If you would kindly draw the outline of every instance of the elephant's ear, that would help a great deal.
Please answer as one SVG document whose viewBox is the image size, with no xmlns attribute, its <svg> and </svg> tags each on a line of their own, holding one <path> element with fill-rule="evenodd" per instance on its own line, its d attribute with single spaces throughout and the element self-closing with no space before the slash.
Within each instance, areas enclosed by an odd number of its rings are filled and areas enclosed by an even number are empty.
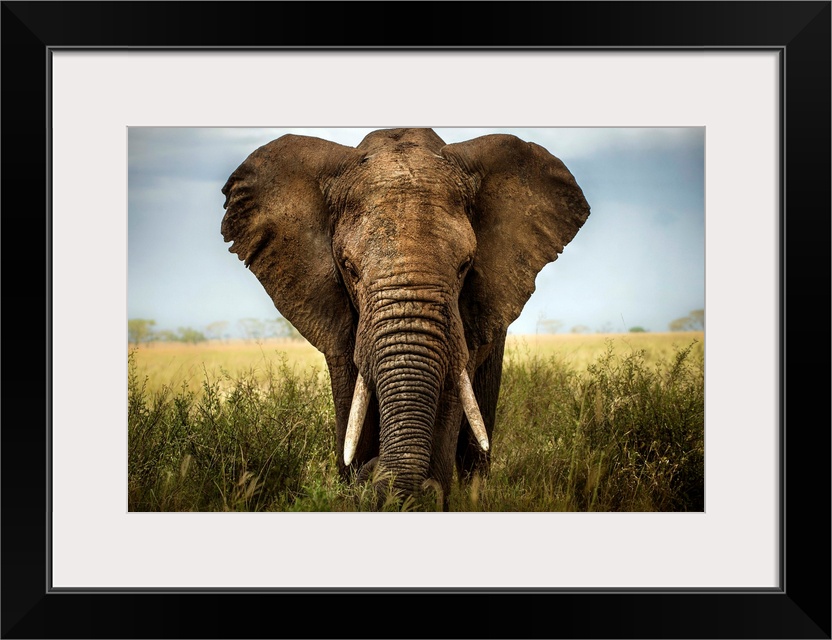
<svg viewBox="0 0 832 640">
<path fill-rule="evenodd" d="M 220 227 L 224 240 L 233 242 L 229 250 L 237 255 L 256 276 L 272 299 L 276 307 L 314 346 L 327 355 L 343 355 L 350 350 L 353 337 L 352 314 L 349 299 L 338 276 L 331 249 L 331 215 L 323 193 L 324 185 L 340 173 L 359 153 L 355 149 L 312 137 L 286 135 L 254 151 L 232 174 L 221 191 L 226 197 L 226 212 Z"/>
<path fill-rule="evenodd" d="M 538 144 L 524 142 L 515 136 L 499 134 L 483 136 L 466 142 L 446 145 L 441 153 L 473 178 L 474 188 L 472 224 L 477 237 L 477 252 L 473 266 L 466 279 L 460 301 L 460 309 L 467 332 L 472 332 L 475 341 L 481 344 L 490 343 L 515 320 L 535 289 L 535 278 L 544 265 L 556 259 L 587 219 L 590 209 L 581 189 L 563 163 Z"/>
</svg>

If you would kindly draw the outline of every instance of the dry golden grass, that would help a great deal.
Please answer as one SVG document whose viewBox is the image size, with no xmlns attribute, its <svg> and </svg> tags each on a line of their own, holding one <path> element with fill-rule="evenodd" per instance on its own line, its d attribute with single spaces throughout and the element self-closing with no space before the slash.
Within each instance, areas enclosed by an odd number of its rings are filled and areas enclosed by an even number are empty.
<svg viewBox="0 0 832 640">
<path fill-rule="evenodd" d="M 285 359 L 290 368 L 300 371 L 314 368 L 325 377 L 326 367 L 324 356 L 307 342 L 279 339 L 253 342 L 239 340 L 222 342 L 207 342 L 193 345 L 181 343 L 152 343 L 140 346 L 136 352 L 136 370 L 140 378 L 147 377 L 147 391 L 154 392 L 165 386 L 178 389 L 184 385 L 195 393 L 200 390 L 207 374 L 210 380 L 222 378 L 225 374 L 236 379 L 239 374 L 253 372 L 256 378 L 264 380 L 267 369 Z M 704 333 L 698 332 L 602 334 L 509 335 L 506 347 L 506 358 L 524 358 L 535 355 L 545 358 L 553 356 L 581 371 L 605 352 L 610 342 L 617 357 L 625 356 L 635 351 L 644 350 L 646 364 L 670 359 L 675 347 L 684 347 L 697 340 L 693 354 L 702 354 L 704 347 Z"/>
<path fill-rule="evenodd" d="M 520 335 L 508 337 L 505 354 L 507 358 L 522 358 L 535 355 L 545 358 L 555 357 L 570 365 L 577 371 L 584 371 L 586 367 L 607 351 L 608 344 L 612 345 L 613 350 L 617 357 L 622 357 L 640 350 L 644 350 L 644 360 L 648 365 L 661 361 L 672 361 L 672 355 L 677 347 L 686 347 L 696 339 L 697 343 L 690 353 L 697 356 L 704 353 L 704 333 L 700 331 L 687 331 L 689 332 L 584 334 Z"/>
<path fill-rule="evenodd" d="M 200 390 L 207 374 L 211 381 L 227 376 L 237 379 L 240 374 L 252 372 L 257 379 L 265 379 L 268 368 L 278 364 L 284 357 L 290 368 L 298 371 L 314 368 L 323 373 L 326 369 L 324 356 L 306 341 L 294 341 L 277 339 L 254 342 L 240 340 L 221 342 L 208 342 L 196 344 L 172 343 L 150 343 L 139 347 L 136 351 L 136 371 L 141 379 L 147 377 L 147 391 L 154 392 L 165 386 L 178 389 L 184 385 L 189 389 L 196 392 Z"/>
</svg>

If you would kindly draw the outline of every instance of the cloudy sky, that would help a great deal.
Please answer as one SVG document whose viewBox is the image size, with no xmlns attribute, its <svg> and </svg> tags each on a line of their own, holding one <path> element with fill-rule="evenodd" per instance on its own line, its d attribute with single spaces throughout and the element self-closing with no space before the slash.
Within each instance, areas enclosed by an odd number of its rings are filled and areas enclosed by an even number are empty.
<svg viewBox="0 0 832 640">
<path fill-rule="evenodd" d="M 439 128 L 435 130 L 448 144 L 491 133 L 510 133 L 541 145 L 563 161 L 575 177 L 592 209 L 588 220 L 557 261 L 546 266 L 537 277 L 537 289 L 509 331 L 515 334 L 536 333 L 541 318 L 558 322 L 562 333 L 581 326 L 590 331 L 623 332 L 636 325 L 652 331 L 666 331 L 670 322 L 704 306 L 704 128 L 529 128 L 507 129 Z M 128 317 L 154 319 L 157 329 L 202 328 L 215 321 L 229 322 L 229 331 L 236 334 L 240 318 L 274 319 L 279 315 L 261 285 L 228 248 L 220 233 L 224 199 L 220 190 L 230 174 L 256 148 L 286 133 L 315 136 L 355 147 L 370 129 L 138 128 L 129 128 L 128 279 Z"/>
</svg>

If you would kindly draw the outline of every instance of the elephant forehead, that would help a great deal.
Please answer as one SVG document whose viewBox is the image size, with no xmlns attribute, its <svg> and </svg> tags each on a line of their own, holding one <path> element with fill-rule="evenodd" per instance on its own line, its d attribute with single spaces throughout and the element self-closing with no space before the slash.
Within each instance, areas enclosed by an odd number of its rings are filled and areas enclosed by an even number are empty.
<svg viewBox="0 0 832 640">
<path fill-rule="evenodd" d="M 446 208 L 424 205 L 417 206 L 383 206 L 374 208 L 354 217 L 353 223 L 340 225 L 337 234 L 337 244 L 356 261 L 365 266 L 374 265 L 383 270 L 396 269 L 395 260 L 400 258 L 406 262 L 417 260 L 422 268 L 437 268 L 443 271 L 450 265 L 455 269 L 461 258 L 474 252 L 476 245 L 475 233 L 463 212 L 450 216 Z"/>
<path fill-rule="evenodd" d="M 450 163 L 441 157 L 420 150 L 417 152 L 404 154 L 387 152 L 371 156 L 359 166 L 359 174 L 355 183 L 356 187 L 365 187 L 369 190 L 397 189 L 403 192 L 418 191 L 430 192 L 436 197 L 452 197 L 463 189 L 462 177 Z"/>
<path fill-rule="evenodd" d="M 385 238 L 398 243 L 414 242 L 420 244 L 432 242 L 441 244 L 473 242 L 475 238 L 473 230 L 462 208 L 457 208 L 425 202 L 380 202 L 354 217 L 355 223 L 352 227 L 356 241 L 361 239 L 370 244 L 376 244 Z"/>
<path fill-rule="evenodd" d="M 452 217 L 465 215 L 466 204 L 469 200 L 464 182 L 455 170 L 445 161 L 435 158 L 422 162 L 411 159 L 405 162 L 381 158 L 373 158 L 357 167 L 336 186 L 333 201 L 341 217 L 390 215 L 398 222 L 409 216 L 415 219 L 444 214 Z"/>
<path fill-rule="evenodd" d="M 421 188 L 439 187 L 460 189 L 464 178 L 455 164 L 450 162 L 434 148 L 420 144 L 411 140 L 402 140 L 393 144 L 367 149 L 360 162 L 354 166 L 354 179 L 357 184 L 369 187 L 402 186 L 413 188 Z"/>
<path fill-rule="evenodd" d="M 365 252 L 382 252 L 431 253 L 435 250 L 455 255 L 457 244 L 462 252 L 472 251 L 475 238 L 468 216 L 466 205 L 470 198 L 466 198 L 463 180 L 454 167 L 442 158 L 420 151 L 408 154 L 385 152 L 375 154 L 361 163 L 344 179 L 336 236 L 354 254 Z"/>
</svg>

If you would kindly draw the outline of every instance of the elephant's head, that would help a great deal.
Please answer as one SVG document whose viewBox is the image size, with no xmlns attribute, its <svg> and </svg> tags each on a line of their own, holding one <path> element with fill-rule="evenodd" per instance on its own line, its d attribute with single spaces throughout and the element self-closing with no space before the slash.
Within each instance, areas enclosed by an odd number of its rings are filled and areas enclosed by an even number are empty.
<svg viewBox="0 0 832 640">
<path fill-rule="evenodd" d="M 461 476 L 487 465 L 507 326 L 516 319 L 534 289 L 538 270 L 556 258 L 586 220 L 590 209 L 577 183 L 563 163 L 541 147 L 509 135 L 489 135 L 457 144 L 445 144 L 432 129 L 395 129 L 372 132 L 355 149 L 312 137 L 286 135 L 254 151 L 230 177 L 222 191 L 227 196 L 221 234 L 264 286 L 280 313 L 327 357 L 336 411 L 337 451 L 343 475 L 378 465 L 392 474 L 396 487 L 412 494 L 428 481 L 448 492 L 455 463 Z"/>
</svg>

